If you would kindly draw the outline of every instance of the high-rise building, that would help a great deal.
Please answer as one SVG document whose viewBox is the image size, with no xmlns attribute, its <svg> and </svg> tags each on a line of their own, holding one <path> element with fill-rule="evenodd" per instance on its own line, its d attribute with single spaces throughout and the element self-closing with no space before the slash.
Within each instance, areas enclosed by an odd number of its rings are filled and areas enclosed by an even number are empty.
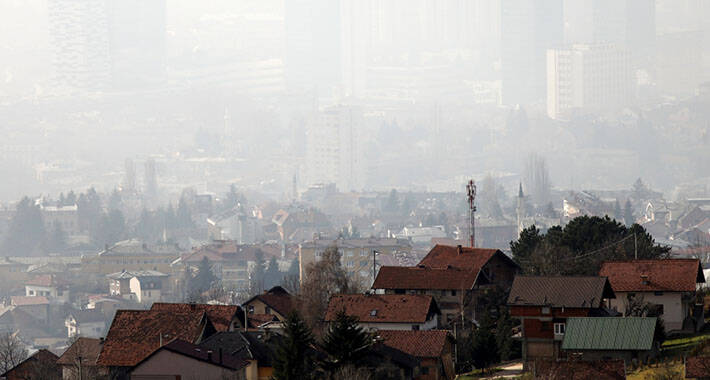
<svg viewBox="0 0 710 380">
<path fill-rule="evenodd" d="M 105 88 L 110 82 L 111 69 L 107 7 L 107 2 L 102 0 L 49 0 L 47 4 L 48 9 L 49 29 L 54 55 L 54 82 L 57 87 L 64 88 L 96 90 Z"/>
<path fill-rule="evenodd" d="M 612 44 L 583 45 L 579 44 L 567 48 L 551 49 L 547 51 L 547 110 L 550 117 L 556 119 L 567 119 L 576 114 L 595 111 L 601 111 L 623 106 L 627 104 L 632 95 L 633 82 L 629 62 L 629 54 L 624 49 Z"/>
<path fill-rule="evenodd" d="M 359 108 L 350 106 L 333 106 L 320 111 L 308 127 L 306 153 L 307 176 L 310 184 L 323 183 L 335 183 L 340 190 L 347 191 L 358 189 L 362 187 L 363 179 L 363 160 L 361 156 L 361 151 L 359 134 L 363 124 L 363 114 Z"/>
<path fill-rule="evenodd" d="M 563 41 L 563 5 L 562 0 L 501 0 L 501 102 L 506 105 L 525 104 L 535 102 L 544 102 L 546 88 L 545 83 L 546 53 L 548 49 L 561 46 Z"/>
</svg>

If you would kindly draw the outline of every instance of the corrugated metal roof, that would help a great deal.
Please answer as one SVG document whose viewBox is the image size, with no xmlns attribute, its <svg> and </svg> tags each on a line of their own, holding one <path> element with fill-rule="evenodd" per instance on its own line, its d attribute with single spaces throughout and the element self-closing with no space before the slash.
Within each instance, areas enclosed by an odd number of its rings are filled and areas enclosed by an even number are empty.
<svg viewBox="0 0 710 380">
<path fill-rule="evenodd" d="M 566 330 L 562 346 L 562 350 L 652 350 L 653 339 L 656 321 L 656 317 L 615 317 L 597 318 L 587 317 L 585 318 L 568 318 L 566 324 Z"/>
<path fill-rule="evenodd" d="M 512 285 L 508 300 L 508 305 L 523 306 L 542 306 L 588 308 L 596 308 L 601 307 L 603 298 L 616 298 L 606 277 L 587 276 L 583 277 L 579 276 L 516 276 Z"/>
</svg>

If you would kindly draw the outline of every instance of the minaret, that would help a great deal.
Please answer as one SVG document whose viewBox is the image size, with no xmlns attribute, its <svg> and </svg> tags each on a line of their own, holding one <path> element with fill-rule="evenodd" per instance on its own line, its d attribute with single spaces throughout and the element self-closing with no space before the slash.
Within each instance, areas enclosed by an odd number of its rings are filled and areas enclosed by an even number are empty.
<svg viewBox="0 0 710 380">
<path fill-rule="evenodd" d="M 523 218 L 525 217 L 524 210 L 524 195 L 522 187 L 522 182 L 519 185 L 519 193 L 518 193 L 516 210 L 517 218 L 517 224 L 518 236 L 524 227 L 523 224 Z"/>
</svg>

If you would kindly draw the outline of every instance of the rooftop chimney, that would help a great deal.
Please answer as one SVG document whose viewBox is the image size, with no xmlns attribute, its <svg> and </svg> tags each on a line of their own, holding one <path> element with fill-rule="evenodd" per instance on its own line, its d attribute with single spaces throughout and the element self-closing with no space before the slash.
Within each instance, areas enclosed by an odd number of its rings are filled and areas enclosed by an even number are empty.
<svg viewBox="0 0 710 380">
<path fill-rule="evenodd" d="M 462 249 L 462 245 L 457 245 L 457 251 L 460 256 L 463 253 Z"/>
</svg>

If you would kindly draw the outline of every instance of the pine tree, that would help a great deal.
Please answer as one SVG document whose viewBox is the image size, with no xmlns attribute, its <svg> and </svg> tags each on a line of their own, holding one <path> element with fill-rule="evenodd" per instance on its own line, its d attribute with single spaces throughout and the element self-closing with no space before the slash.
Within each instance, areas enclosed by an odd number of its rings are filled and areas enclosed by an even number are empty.
<svg viewBox="0 0 710 380">
<path fill-rule="evenodd" d="M 493 325 L 488 313 L 485 312 L 474 335 L 473 346 L 471 350 L 472 354 L 473 363 L 476 368 L 485 370 L 487 368 L 491 365 L 499 361 L 498 347 L 497 346 L 496 338 L 492 331 Z"/>
<path fill-rule="evenodd" d="M 198 271 L 194 278 L 191 280 L 190 287 L 191 293 L 196 293 L 194 292 L 202 293 L 212 288 L 212 286 L 219 280 L 214 274 L 212 270 L 212 265 L 207 257 L 203 257 L 198 267 Z"/>
<path fill-rule="evenodd" d="M 293 311 L 286 319 L 284 328 L 283 337 L 279 345 L 276 349 L 274 360 L 274 369 L 273 378 L 276 380 L 285 380 L 308 379 L 312 377 L 313 369 L 313 361 L 312 352 L 310 347 L 314 341 L 312 333 L 310 329 L 297 312 Z"/>
<path fill-rule="evenodd" d="M 255 266 L 250 276 L 250 289 L 249 293 L 253 296 L 261 293 L 264 291 L 265 269 L 266 264 L 263 257 L 263 252 L 259 249 L 257 249 L 255 255 Z"/>
<path fill-rule="evenodd" d="M 325 369 L 333 372 L 342 367 L 347 366 L 353 366 L 357 367 L 367 351 L 372 344 L 372 336 L 359 326 L 357 317 L 347 315 L 343 309 L 337 313 L 335 320 L 332 322 L 323 342 L 323 348 L 326 352 L 329 355 L 324 364 Z"/>
<path fill-rule="evenodd" d="M 22 256 L 42 253 L 42 246 L 45 241 L 46 233 L 39 206 L 32 200 L 25 196 L 18 204 L 14 215 L 10 223 L 3 246 L 3 249 L 6 255 L 15 255 Z"/>
<path fill-rule="evenodd" d="M 503 310 L 496 326 L 496 339 L 498 351 L 500 356 L 500 360 L 506 361 L 520 356 L 519 347 L 516 342 L 512 337 L 513 321 L 510 317 L 509 312 L 507 308 L 502 308 Z"/>
</svg>

